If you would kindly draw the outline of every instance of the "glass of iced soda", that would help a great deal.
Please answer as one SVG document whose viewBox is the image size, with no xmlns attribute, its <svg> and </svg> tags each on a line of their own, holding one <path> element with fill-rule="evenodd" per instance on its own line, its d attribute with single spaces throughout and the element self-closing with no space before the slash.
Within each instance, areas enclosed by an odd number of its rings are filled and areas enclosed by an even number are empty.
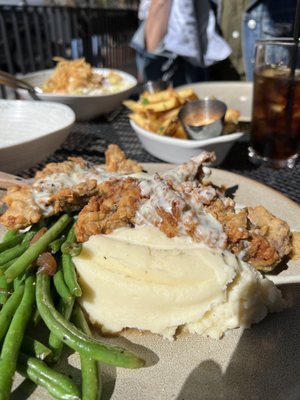
<svg viewBox="0 0 300 400">
<path fill-rule="evenodd" d="M 282 39 L 257 41 L 254 72 L 254 81 L 252 114 L 251 135 L 249 151 L 249 160 L 256 164 L 264 164 L 276 168 L 290 167 L 291 168 L 295 165 L 300 149 L 300 48 L 295 45 L 292 39 L 286 39 Z"/>
</svg>

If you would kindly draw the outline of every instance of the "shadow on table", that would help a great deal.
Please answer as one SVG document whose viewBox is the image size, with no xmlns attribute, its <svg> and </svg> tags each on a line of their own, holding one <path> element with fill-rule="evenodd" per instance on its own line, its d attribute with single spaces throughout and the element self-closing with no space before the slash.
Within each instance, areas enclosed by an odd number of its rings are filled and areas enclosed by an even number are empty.
<svg viewBox="0 0 300 400">
<path fill-rule="evenodd" d="M 244 332 L 225 371 L 221 370 L 220 366 L 213 360 L 202 362 L 189 376 L 176 400 L 300 400 L 300 348 L 299 344 L 300 318 L 299 310 L 300 302 L 300 295 L 299 286 L 289 286 L 288 300 L 292 303 L 292 307 L 279 314 L 270 315 L 263 323 L 259 324 Z"/>
</svg>

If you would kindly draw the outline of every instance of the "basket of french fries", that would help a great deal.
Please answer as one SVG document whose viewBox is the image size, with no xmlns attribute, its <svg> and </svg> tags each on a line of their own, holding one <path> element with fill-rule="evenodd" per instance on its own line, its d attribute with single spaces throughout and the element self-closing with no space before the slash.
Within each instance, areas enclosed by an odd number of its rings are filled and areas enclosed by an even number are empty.
<svg viewBox="0 0 300 400">
<path fill-rule="evenodd" d="M 183 162 L 196 155 L 203 149 L 216 152 L 217 156 L 216 165 L 223 161 L 235 140 L 237 140 L 243 133 L 237 132 L 240 112 L 234 109 L 228 108 L 225 115 L 225 123 L 223 133 L 221 136 L 215 138 L 202 140 L 190 140 L 178 116 L 179 112 L 183 106 L 188 102 L 199 100 L 198 96 L 192 88 L 185 87 L 177 90 L 172 88 L 153 93 L 146 91 L 142 92 L 137 101 L 131 100 L 127 100 L 122 103 L 130 110 L 128 115 L 131 125 L 142 145 L 148 152 L 161 160 L 174 163 Z"/>
</svg>

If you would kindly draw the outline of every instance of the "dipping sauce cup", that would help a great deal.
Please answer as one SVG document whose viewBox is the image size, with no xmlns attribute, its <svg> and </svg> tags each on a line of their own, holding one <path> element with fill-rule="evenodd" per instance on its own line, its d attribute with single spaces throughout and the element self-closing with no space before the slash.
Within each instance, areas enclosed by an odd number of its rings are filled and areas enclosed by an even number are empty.
<svg viewBox="0 0 300 400">
<path fill-rule="evenodd" d="M 251 131 L 249 153 L 249 160 L 256 164 L 263 164 L 274 168 L 293 167 L 299 154 L 300 142 L 300 49 L 296 47 L 292 39 L 282 39 L 257 41 L 254 72 L 253 102 Z M 296 61 L 296 67 L 294 73 L 291 69 L 293 57 Z"/>
<path fill-rule="evenodd" d="M 178 116 L 186 131 L 190 139 L 199 140 L 207 139 L 218 136 L 222 133 L 224 126 L 224 119 L 227 108 L 225 104 L 221 100 L 205 98 L 203 99 L 186 103 L 181 109 Z"/>
</svg>

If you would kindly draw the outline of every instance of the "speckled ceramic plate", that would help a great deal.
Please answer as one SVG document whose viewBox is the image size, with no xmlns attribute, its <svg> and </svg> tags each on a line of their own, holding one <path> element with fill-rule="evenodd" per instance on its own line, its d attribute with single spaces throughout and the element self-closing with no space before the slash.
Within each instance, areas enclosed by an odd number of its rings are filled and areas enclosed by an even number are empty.
<svg viewBox="0 0 300 400">
<path fill-rule="evenodd" d="M 146 367 L 139 370 L 128 370 L 102 365 L 103 399 L 120 400 L 242 400 L 295 400 L 300 398 L 300 337 L 300 286 L 296 284 L 282 285 L 282 290 L 290 306 L 281 313 L 268 315 L 265 320 L 247 330 L 238 329 L 230 331 L 221 341 L 195 335 L 180 336 L 176 341 L 169 341 L 155 335 L 144 335 L 136 333 L 129 333 L 122 337 L 105 339 L 109 342 L 122 345 L 138 353 L 148 361 Z M 213 170 L 212 179 L 218 184 L 223 183 L 236 189 L 236 201 L 241 204 L 253 206 L 261 204 L 265 206 L 273 213 L 287 221 L 293 229 L 300 230 L 300 209 L 298 205 L 272 189 L 248 179 L 222 170 Z M 12 399 L 28 399 L 37 400 L 50 398 L 45 392 L 16 376 Z M 68 363 L 58 366 L 76 381 L 80 382 L 80 366 L 78 356 L 73 354 L 68 357 Z M 300 266 L 299 262 L 289 263 L 288 269 L 279 274 L 297 277 Z M 168 166 L 164 164 L 145 165 L 148 171 L 165 170 Z"/>
</svg>

